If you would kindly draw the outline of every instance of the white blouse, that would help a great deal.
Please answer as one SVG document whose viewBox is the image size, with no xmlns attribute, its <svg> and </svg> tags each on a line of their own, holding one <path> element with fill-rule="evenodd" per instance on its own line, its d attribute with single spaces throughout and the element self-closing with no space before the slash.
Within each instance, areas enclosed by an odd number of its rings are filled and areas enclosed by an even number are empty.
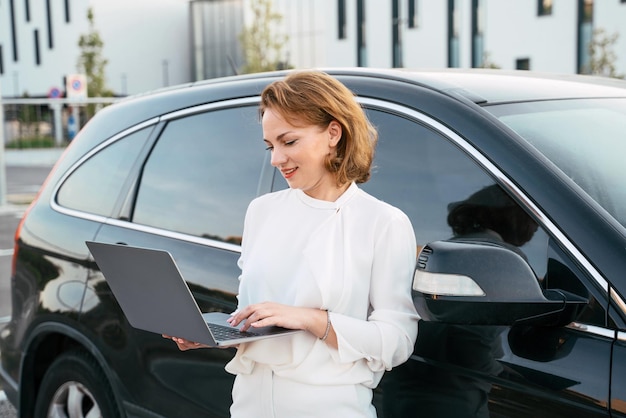
<svg viewBox="0 0 626 418">
<path fill-rule="evenodd" d="M 240 345 L 234 358 L 225 367 L 232 374 L 250 374 L 257 362 L 270 367 L 275 374 L 303 383 L 316 384 L 360 384 L 373 388 L 378 384 L 384 371 L 404 362 L 411 355 L 417 335 L 418 316 L 413 304 L 410 290 L 416 259 L 416 241 L 410 220 L 402 211 L 371 196 L 353 184 L 334 202 L 316 200 L 298 189 L 289 189 L 264 195 L 251 202 L 246 215 L 242 245 L 242 253 L 238 263 L 241 270 L 239 294 L 239 306 L 268 301 L 297 306 L 327 309 L 338 340 L 338 349 L 334 349 L 310 333 L 301 333 L 262 340 Z"/>
</svg>

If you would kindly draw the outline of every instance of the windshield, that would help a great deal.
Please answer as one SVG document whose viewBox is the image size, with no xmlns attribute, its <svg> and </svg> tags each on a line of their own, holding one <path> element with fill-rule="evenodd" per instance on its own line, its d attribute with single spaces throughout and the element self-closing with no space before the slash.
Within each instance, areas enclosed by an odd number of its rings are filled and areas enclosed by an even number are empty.
<svg viewBox="0 0 626 418">
<path fill-rule="evenodd" d="M 624 183 L 626 176 L 626 99 L 604 99 L 566 100 L 499 105 L 485 108 L 534 146 L 556 165 L 621 224 L 626 228 L 626 187 Z"/>
</svg>

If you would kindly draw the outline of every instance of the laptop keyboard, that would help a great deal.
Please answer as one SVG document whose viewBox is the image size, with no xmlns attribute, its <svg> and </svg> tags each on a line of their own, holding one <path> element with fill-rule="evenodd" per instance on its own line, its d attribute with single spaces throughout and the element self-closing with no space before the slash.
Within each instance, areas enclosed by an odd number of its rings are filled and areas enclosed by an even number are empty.
<svg viewBox="0 0 626 418">
<path fill-rule="evenodd" d="M 230 340 L 245 337 L 261 335 L 261 334 L 251 331 L 240 331 L 237 327 L 224 326 L 216 324 L 210 323 L 208 325 L 215 339 L 219 341 Z"/>
</svg>

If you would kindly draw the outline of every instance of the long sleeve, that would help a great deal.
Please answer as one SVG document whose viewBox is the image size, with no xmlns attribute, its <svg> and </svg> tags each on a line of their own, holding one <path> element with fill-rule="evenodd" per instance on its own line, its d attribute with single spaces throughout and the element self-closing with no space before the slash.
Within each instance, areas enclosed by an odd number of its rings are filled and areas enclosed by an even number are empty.
<svg viewBox="0 0 626 418">
<path fill-rule="evenodd" d="M 412 352 L 417 335 L 417 314 L 411 298 L 410 290 L 416 259 L 416 243 L 412 227 L 407 217 L 398 210 L 391 218 L 387 226 L 376 239 L 372 266 L 369 292 L 370 312 L 366 321 L 339 313 L 331 313 L 331 318 L 339 343 L 338 356 L 339 362 L 351 362 L 364 358 L 372 372 L 382 372 L 406 361 Z"/>
</svg>

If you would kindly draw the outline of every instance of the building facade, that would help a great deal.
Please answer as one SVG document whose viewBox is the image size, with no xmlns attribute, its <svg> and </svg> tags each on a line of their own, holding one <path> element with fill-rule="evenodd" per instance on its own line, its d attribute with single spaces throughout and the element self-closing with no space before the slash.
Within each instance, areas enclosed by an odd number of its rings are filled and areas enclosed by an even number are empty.
<svg viewBox="0 0 626 418">
<path fill-rule="evenodd" d="M 274 0 L 277 9 L 285 18 L 285 30 L 291 41 L 286 53 L 295 67 L 351 66 L 424 68 L 493 66 L 504 69 L 527 69 L 545 72 L 584 73 L 589 60 L 588 47 L 594 29 L 603 29 L 606 35 L 618 34 L 618 39 L 611 47 L 616 56 L 615 66 L 622 74 L 626 73 L 626 0 L 388 0 L 384 1 L 360 0 Z"/>
<path fill-rule="evenodd" d="M 81 35 L 89 33 L 87 14 L 89 6 L 93 10 L 95 27 L 104 43 L 102 55 L 108 62 L 106 66 L 106 86 L 117 95 L 134 94 L 157 88 L 186 82 L 191 79 L 189 13 L 188 0 L 0 0 L 0 84 L 3 97 L 48 97 L 58 89 L 64 90 L 64 77 L 78 72 L 77 64 L 80 53 L 78 42 Z"/>
<path fill-rule="evenodd" d="M 281 60 L 296 68 L 355 66 L 424 68 L 493 66 L 504 69 L 527 69 L 545 72 L 584 73 L 589 62 L 588 45 L 595 29 L 603 29 L 606 35 L 618 34 L 618 40 L 611 46 L 617 71 L 626 74 L 626 0 L 272 0 L 274 10 L 283 16 L 281 24 L 273 29 L 278 34 L 286 34 L 289 39 Z M 88 31 L 87 8 L 93 7 L 96 27 L 104 43 L 103 56 L 107 59 L 106 84 L 116 95 L 134 94 L 181 83 L 235 74 L 245 62 L 237 39 L 246 24 L 251 22 L 250 0 L 0 0 L 0 86 L 3 97 L 48 97 L 55 88 L 62 88 L 63 77 L 77 72 L 78 38 Z"/>
</svg>

